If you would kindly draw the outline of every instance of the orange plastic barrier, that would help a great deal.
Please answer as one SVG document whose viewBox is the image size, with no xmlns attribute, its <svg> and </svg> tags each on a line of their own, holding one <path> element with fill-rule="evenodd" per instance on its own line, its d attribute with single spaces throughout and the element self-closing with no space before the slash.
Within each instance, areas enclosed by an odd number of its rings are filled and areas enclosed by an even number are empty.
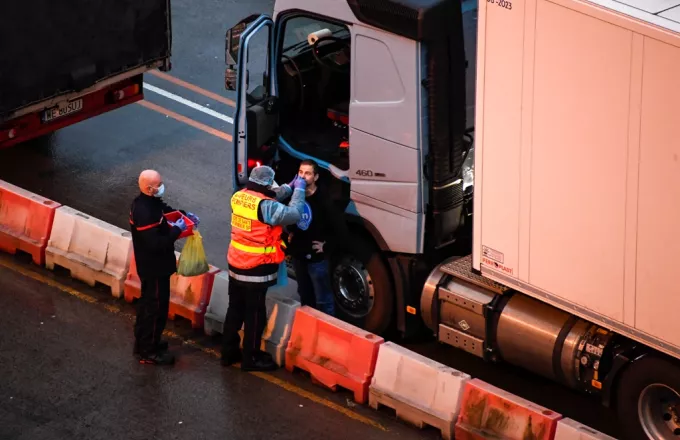
<svg viewBox="0 0 680 440">
<path fill-rule="evenodd" d="M 309 372 L 313 380 L 335 391 L 338 385 L 354 392 L 354 400 L 359 403 L 366 403 L 368 396 L 369 387 L 375 368 L 379 347 L 384 342 L 383 338 L 365 331 L 307 306 L 297 308 L 290 339 L 286 351 L 286 369 L 292 372 L 296 367 Z"/>
<path fill-rule="evenodd" d="M 558 421 L 562 419 L 562 415 L 540 406 L 488 384 L 478 379 L 474 379 L 467 382 L 463 398 L 462 406 L 455 430 L 455 440 L 479 440 L 483 439 L 516 440 L 532 439 L 537 440 L 552 440 L 555 435 Z"/>
<path fill-rule="evenodd" d="M 210 298 L 215 277 L 221 270 L 217 267 L 210 265 L 210 271 L 199 276 L 185 277 L 175 274 L 171 277 L 170 290 L 170 302 L 168 315 L 169 319 L 174 319 L 177 315 L 192 321 L 192 327 L 198 329 L 203 328 L 205 315 Z M 136 262 L 133 255 L 124 288 L 124 298 L 128 303 L 141 297 L 141 281 L 137 273 Z M 179 259 L 179 253 L 175 252 L 176 259 Z"/>
<path fill-rule="evenodd" d="M 35 263 L 39 265 L 44 265 L 45 259 L 45 251 L 50 234 L 56 210 L 61 204 L 29 192 L 4 181 L 0 180 L 0 249 L 13 254 L 18 250 L 31 254 Z"/>
</svg>

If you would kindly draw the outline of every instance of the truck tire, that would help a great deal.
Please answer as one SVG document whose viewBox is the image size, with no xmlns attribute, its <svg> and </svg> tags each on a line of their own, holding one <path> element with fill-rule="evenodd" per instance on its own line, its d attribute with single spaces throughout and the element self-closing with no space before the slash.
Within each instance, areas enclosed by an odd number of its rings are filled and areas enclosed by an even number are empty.
<svg viewBox="0 0 680 440">
<path fill-rule="evenodd" d="M 680 439 L 680 366 L 658 356 L 648 356 L 634 362 L 622 372 L 617 388 L 617 409 L 619 422 L 622 426 L 621 433 L 625 439 L 635 440 L 646 439 L 660 440 L 671 439 Z"/>
<path fill-rule="evenodd" d="M 372 333 L 382 335 L 390 326 L 394 310 L 393 283 L 386 264 L 383 259 L 378 248 L 367 240 L 358 238 L 351 246 L 350 251 L 335 255 L 331 259 L 331 279 L 335 297 L 336 316 L 341 319 Z"/>
</svg>

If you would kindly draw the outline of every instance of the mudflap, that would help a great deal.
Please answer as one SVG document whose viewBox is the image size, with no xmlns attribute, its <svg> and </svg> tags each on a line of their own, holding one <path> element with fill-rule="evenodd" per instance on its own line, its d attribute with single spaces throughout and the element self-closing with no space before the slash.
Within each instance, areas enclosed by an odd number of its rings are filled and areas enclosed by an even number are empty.
<svg viewBox="0 0 680 440">
<path fill-rule="evenodd" d="M 387 257 L 393 278 L 395 291 L 395 310 L 396 330 L 402 339 L 411 339 L 424 334 L 426 329 L 420 313 L 420 298 L 425 281 L 429 272 L 426 264 L 411 255 L 402 255 L 398 254 Z"/>
</svg>

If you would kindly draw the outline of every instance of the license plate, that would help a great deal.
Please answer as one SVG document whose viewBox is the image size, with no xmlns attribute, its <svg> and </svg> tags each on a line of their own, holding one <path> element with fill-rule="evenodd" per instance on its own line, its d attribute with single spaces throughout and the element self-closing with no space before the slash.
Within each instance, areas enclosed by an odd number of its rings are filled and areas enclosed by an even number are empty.
<svg viewBox="0 0 680 440">
<path fill-rule="evenodd" d="M 83 109 L 83 99 L 78 99 L 51 108 L 44 111 L 43 116 L 43 122 L 49 122 L 54 120 L 77 112 Z"/>
</svg>

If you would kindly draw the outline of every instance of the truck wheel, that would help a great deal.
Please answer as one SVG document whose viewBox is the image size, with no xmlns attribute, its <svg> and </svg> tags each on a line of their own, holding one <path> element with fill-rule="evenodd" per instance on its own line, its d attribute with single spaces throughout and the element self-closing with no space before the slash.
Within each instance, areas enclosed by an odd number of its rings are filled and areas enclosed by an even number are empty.
<svg viewBox="0 0 680 440">
<path fill-rule="evenodd" d="M 337 255 L 332 258 L 331 276 L 335 299 L 337 317 L 370 332 L 380 335 L 384 333 L 389 327 L 393 313 L 393 302 L 394 304 L 392 281 L 388 270 L 377 248 L 369 244 L 364 240 L 357 240 L 350 252 Z"/>
<path fill-rule="evenodd" d="M 660 357 L 649 356 L 634 362 L 623 372 L 618 385 L 617 409 L 619 421 L 622 425 L 621 434 L 627 439 L 651 439 L 655 440 L 676 439 L 680 440 L 680 367 Z"/>
</svg>

